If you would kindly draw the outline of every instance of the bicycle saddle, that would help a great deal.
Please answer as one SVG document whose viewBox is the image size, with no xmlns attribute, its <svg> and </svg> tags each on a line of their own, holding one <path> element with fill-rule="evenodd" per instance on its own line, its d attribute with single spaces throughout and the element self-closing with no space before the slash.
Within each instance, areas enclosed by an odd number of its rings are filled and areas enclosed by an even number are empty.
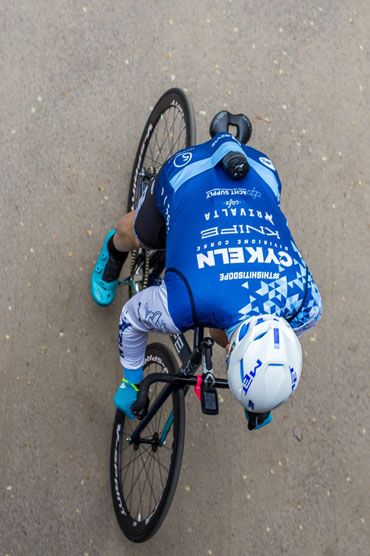
<svg viewBox="0 0 370 556">
<path fill-rule="evenodd" d="M 237 129 L 236 137 L 240 143 L 247 144 L 251 136 L 252 132 L 252 125 L 249 119 L 246 115 L 242 114 L 232 114 L 225 110 L 224 110 L 217 113 L 214 117 L 210 125 L 210 133 L 211 137 L 220 132 L 229 132 L 229 127 L 234 125 Z"/>
</svg>

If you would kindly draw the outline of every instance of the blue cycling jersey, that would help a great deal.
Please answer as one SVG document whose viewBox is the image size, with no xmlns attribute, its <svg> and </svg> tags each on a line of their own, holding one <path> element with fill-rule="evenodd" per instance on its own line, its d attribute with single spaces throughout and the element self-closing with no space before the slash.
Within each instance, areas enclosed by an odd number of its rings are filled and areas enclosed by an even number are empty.
<svg viewBox="0 0 370 556">
<path fill-rule="evenodd" d="M 156 200 L 158 208 L 165 220 L 167 229 L 165 282 L 167 289 L 169 311 L 177 327 L 183 331 L 199 325 L 229 330 L 251 315 L 272 314 L 286 318 L 296 330 L 301 331 L 315 323 L 321 313 L 320 295 L 306 264 L 295 244 L 280 206 L 281 183 L 277 172 L 269 158 L 259 151 L 241 144 L 229 133 L 219 133 L 210 141 L 181 151 L 172 157 L 163 167 L 157 178 Z M 246 176 L 238 181 L 232 180 L 218 163 L 229 151 L 239 151 L 247 156 L 250 168 Z"/>
</svg>

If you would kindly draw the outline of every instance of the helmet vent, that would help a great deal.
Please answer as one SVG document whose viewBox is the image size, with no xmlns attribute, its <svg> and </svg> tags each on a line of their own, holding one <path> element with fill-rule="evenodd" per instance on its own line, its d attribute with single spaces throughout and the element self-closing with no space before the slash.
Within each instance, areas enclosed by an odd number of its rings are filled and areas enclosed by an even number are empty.
<svg viewBox="0 0 370 556">
<path fill-rule="evenodd" d="M 265 331 L 261 333 L 254 338 L 253 341 L 256 341 L 260 339 L 266 334 L 267 334 L 268 331 Z"/>
<path fill-rule="evenodd" d="M 244 324 L 241 329 L 239 333 L 239 337 L 238 338 L 239 341 L 243 339 L 247 332 L 249 328 L 249 322 L 248 324 Z"/>
<path fill-rule="evenodd" d="M 240 361 L 240 377 L 242 383 L 244 379 L 244 363 L 242 358 Z"/>
</svg>

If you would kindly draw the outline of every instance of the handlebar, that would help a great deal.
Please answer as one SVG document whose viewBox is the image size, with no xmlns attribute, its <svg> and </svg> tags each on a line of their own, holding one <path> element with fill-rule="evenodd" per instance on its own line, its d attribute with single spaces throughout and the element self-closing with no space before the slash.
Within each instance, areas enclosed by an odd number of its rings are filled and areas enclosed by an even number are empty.
<svg viewBox="0 0 370 556">
<path fill-rule="evenodd" d="M 154 383 L 158 382 L 170 384 L 175 388 L 197 385 L 197 376 L 195 375 L 189 376 L 179 373 L 173 375 L 169 375 L 164 373 L 153 373 L 144 378 L 144 379 L 140 384 L 137 399 L 132 406 L 132 411 L 138 418 L 140 420 L 145 416 L 149 402 L 149 398 L 148 395 L 150 386 Z M 227 379 L 215 378 L 214 387 L 219 388 L 230 388 Z"/>
<path fill-rule="evenodd" d="M 229 127 L 234 125 L 237 129 L 236 137 L 240 143 L 247 144 L 250 139 L 252 132 L 252 126 L 251 122 L 248 117 L 244 114 L 232 114 L 225 110 L 224 110 L 217 113 L 211 122 L 209 131 L 212 138 L 216 133 L 224 132 L 222 133 L 229 132 Z"/>
</svg>

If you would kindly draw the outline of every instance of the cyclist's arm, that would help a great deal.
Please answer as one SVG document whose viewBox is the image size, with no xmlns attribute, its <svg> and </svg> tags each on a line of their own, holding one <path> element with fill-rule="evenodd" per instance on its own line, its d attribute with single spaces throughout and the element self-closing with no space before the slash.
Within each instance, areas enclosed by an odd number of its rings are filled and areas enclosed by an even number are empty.
<svg viewBox="0 0 370 556">
<path fill-rule="evenodd" d="M 221 347 L 226 348 L 226 347 L 228 343 L 228 339 L 226 334 L 224 330 L 212 328 L 209 328 L 210 335 L 215 342 L 221 346 Z"/>
</svg>

